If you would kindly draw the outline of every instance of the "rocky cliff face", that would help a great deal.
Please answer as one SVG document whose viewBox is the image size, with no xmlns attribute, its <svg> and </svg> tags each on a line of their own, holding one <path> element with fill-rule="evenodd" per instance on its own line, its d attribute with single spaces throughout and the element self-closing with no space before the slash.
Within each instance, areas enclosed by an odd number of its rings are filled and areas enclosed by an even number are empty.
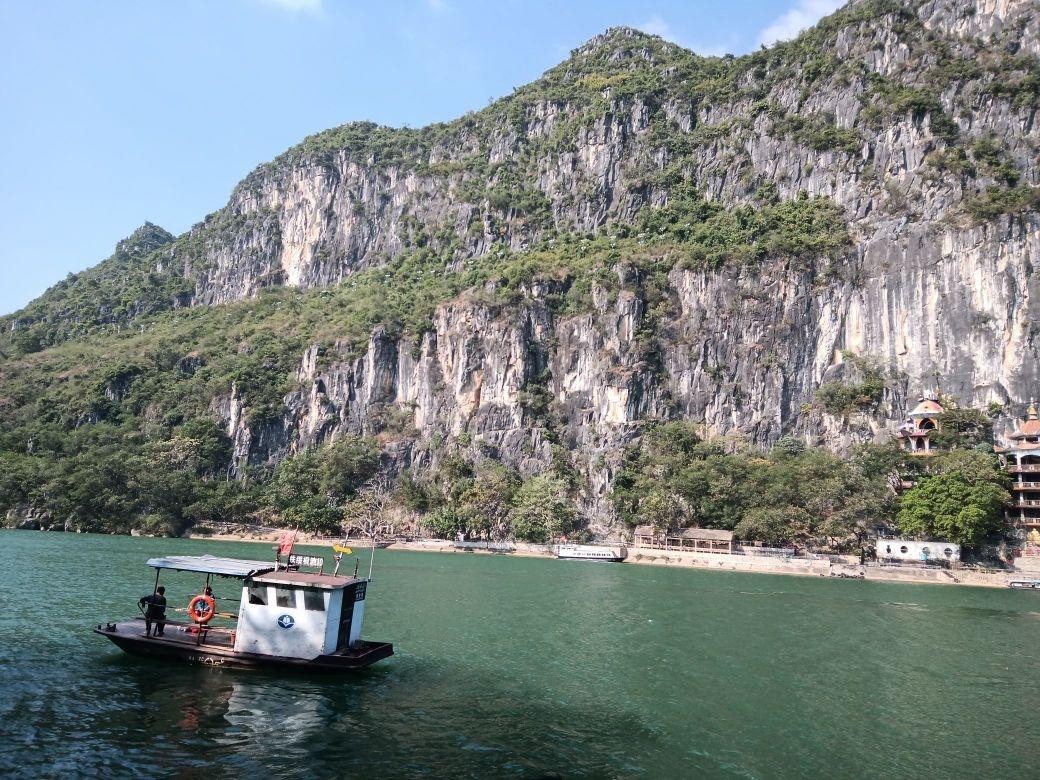
<svg viewBox="0 0 1040 780">
<path fill-rule="evenodd" d="M 985 139 L 1025 183 L 1038 183 L 1035 118 L 1037 17 L 1031 0 L 907 0 L 903 2 L 853 2 L 809 39 L 818 52 L 783 44 L 767 56 L 709 61 L 630 29 L 612 30 L 578 50 L 570 60 L 489 110 L 425 131 L 391 131 L 367 125 L 325 132 L 256 171 L 237 190 L 223 212 L 194 231 L 205 247 L 193 266 L 197 303 L 217 303 L 250 296 L 269 284 L 316 288 L 336 283 L 360 269 L 378 265 L 420 241 L 453 248 L 458 258 L 484 254 L 497 242 L 520 250 L 548 231 L 587 232 L 631 218 L 642 206 L 666 202 L 678 174 L 695 188 L 728 203 L 744 202 L 763 181 L 772 182 L 783 199 L 805 192 L 832 198 L 843 206 L 861 241 L 885 241 L 913 231 L 912 223 L 936 223 L 994 179 L 983 170 L 970 177 L 942 174 L 941 153 Z M 1005 96 L 1001 82 L 1010 78 L 1022 90 Z M 643 91 L 629 85 L 638 78 L 657 80 Z"/>
<path fill-rule="evenodd" d="M 613 268 L 617 284 L 594 286 L 589 310 L 565 313 L 551 302 L 567 280 L 530 282 L 515 305 L 501 306 L 477 289 L 439 306 L 431 328 L 419 335 L 376 330 L 362 358 L 347 343 L 305 350 L 281 419 L 254 424 L 235 389 L 212 404 L 233 438 L 237 466 L 272 461 L 346 431 L 378 436 L 393 470 L 434 466 L 444 437 L 471 436 L 474 452 L 537 473 L 562 446 L 584 477 L 587 510 L 607 518 L 605 498 L 624 448 L 649 420 L 682 417 L 701 423 L 707 435 L 736 435 L 765 445 L 787 432 L 836 447 L 888 433 L 912 396 L 936 386 L 968 405 L 1023 400 L 1038 388 L 1036 257 L 1040 257 L 1040 154 L 1040 19 L 1035 0 L 855 0 L 800 39 L 742 58 L 705 59 L 631 29 L 611 29 L 536 82 L 485 110 L 448 124 L 411 132 L 355 124 L 317 135 L 249 175 L 224 209 L 155 255 L 158 271 L 190 282 L 195 307 L 248 299 L 269 286 L 325 287 L 425 246 L 457 265 L 492 252 L 516 252 L 563 233 L 606 233 L 689 190 L 732 206 L 815 196 L 830 198 L 844 210 L 854 248 L 829 267 L 787 261 L 670 272 L 663 316 L 638 273 L 621 257 Z M 833 415 L 814 401 L 820 383 L 851 377 L 848 352 L 874 361 L 887 372 L 887 390 L 870 408 Z"/>
</svg>

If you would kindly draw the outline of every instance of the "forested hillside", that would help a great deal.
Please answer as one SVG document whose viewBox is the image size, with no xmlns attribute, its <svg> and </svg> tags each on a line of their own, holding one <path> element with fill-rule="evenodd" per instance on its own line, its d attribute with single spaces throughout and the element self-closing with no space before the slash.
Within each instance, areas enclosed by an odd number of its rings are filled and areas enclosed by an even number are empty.
<svg viewBox="0 0 1040 780">
<path fill-rule="evenodd" d="M 542 537 L 566 527 L 604 533 L 644 516 L 666 525 L 699 523 L 840 546 L 892 514 L 884 470 L 862 465 L 882 455 L 894 425 L 919 393 L 939 388 L 964 410 L 1025 401 L 1038 384 L 1035 258 L 1040 257 L 1040 35 L 1032 0 L 855 0 L 796 39 L 743 57 L 704 57 L 634 29 L 608 29 L 530 85 L 453 122 L 412 130 L 356 123 L 313 135 L 245 178 L 225 206 L 179 237 L 145 224 L 97 266 L 65 280 L 0 324 L 0 505 L 11 524 L 178 532 L 190 525 L 244 517 L 333 528 L 356 512 L 356 489 L 374 479 L 392 487 L 396 504 L 438 531 Z M 649 477 L 678 452 L 704 472 L 656 496 Z M 711 502 L 741 463 L 758 463 L 762 490 Z M 813 495 L 770 489 L 791 479 L 822 480 L 831 473 L 831 510 L 824 518 Z"/>
</svg>

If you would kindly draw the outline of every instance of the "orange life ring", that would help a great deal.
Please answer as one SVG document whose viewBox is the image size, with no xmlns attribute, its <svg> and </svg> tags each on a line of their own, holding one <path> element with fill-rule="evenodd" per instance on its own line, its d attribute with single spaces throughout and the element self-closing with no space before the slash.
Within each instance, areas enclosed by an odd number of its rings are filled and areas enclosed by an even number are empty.
<svg viewBox="0 0 1040 780">
<path fill-rule="evenodd" d="M 197 595 L 189 602 L 188 609 L 189 616 L 198 624 L 203 625 L 209 622 L 215 616 L 215 601 L 211 596 L 203 595 Z"/>
</svg>

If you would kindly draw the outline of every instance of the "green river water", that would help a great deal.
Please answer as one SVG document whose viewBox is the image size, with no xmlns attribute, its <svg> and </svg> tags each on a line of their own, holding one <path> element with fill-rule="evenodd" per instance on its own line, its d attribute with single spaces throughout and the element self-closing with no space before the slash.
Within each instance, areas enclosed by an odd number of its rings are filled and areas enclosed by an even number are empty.
<svg viewBox="0 0 1040 780">
<path fill-rule="evenodd" d="M 137 598 L 152 588 L 147 556 L 174 553 L 266 558 L 270 550 L 254 544 L 0 531 L 4 560 L 0 573 L 0 773 L 4 776 L 363 777 L 1037 777 L 1034 758 L 1040 739 L 1040 593 L 939 586 L 917 586 L 459 554 L 378 552 L 367 604 L 365 637 L 395 642 L 396 655 L 363 673 L 331 678 L 170 665 L 129 657 L 90 630 L 97 622 L 135 615 Z M 199 590 L 195 574 L 164 575 L 172 606 Z M 233 595 L 232 581 L 219 580 L 217 595 Z"/>
</svg>

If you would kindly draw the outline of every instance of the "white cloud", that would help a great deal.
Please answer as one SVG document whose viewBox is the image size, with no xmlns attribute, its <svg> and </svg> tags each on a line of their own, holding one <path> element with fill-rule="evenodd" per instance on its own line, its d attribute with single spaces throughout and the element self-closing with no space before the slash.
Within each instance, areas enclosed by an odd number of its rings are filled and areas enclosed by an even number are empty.
<svg viewBox="0 0 1040 780">
<path fill-rule="evenodd" d="M 796 36 L 802 31 L 813 25 L 822 17 L 836 10 L 844 4 L 844 0 L 799 0 L 785 13 L 776 19 L 759 33 L 757 42 L 761 45 L 770 45 L 782 40 L 787 40 Z"/>
<path fill-rule="evenodd" d="M 659 15 L 655 14 L 641 24 L 636 26 L 636 28 L 646 33 L 659 36 L 669 41 L 676 42 L 677 38 L 666 21 Z"/>
<path fill-rule="evenodd" d="M 636 25 L 637 29 L 650 34 L 657 35 L 664 39 L 689 49 L 703 56 L 722 56 L 733 51 L 736 44 L 735 39 L 731 39 L 728 43 L 705 43 L 686 41 L 674 32 L 666 20 L 656 13 L 641 24 Z"/>
<path fill-rule="evenodd" d="M 259 0 L 264 4 L 282 9 L 283 10 L 295 13 L 301 13 L 317 15 L 321 14 L 323 0 Z"/>
<path fill-rule="evenodd" d="M 707 44 L 691 43 L 687 48 L 702 56 L 709 57 L 721 57 L 732 53 L 735 49 L 735 41 L 728 44 Z"/>
</svg>

